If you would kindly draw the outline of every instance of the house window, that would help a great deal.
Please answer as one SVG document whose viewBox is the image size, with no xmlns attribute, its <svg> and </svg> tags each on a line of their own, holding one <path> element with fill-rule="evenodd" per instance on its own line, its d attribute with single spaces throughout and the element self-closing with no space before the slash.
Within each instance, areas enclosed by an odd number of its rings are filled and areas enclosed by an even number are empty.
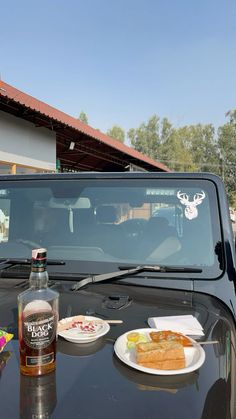
<svg viewBox="0 0 236 419">
<path fill-rule="evenodd" d="M 40 172 L 41 172 L 41 173 L 45 171 L 42 169 L 30 167 L 21 166 L 17 165 L 16 168 L 16 174 L 34 173 Z"/>
<path fill-rule="evenodd" d="M 12 166 L 14 165 L 10 164 L 2 163 L 0 161 L 0 174 L 11 174 L 12 172 Z"/>
<path fill-rule="evenodd" d="M 20 165 L 14 163 L 0 162 L 0 174 L 5 174 L 3 175 L 10 174 L 17 174 L 36 173 L 51 172 L 51 171 L 43 169 L 32 167 Z"/>
</svg>

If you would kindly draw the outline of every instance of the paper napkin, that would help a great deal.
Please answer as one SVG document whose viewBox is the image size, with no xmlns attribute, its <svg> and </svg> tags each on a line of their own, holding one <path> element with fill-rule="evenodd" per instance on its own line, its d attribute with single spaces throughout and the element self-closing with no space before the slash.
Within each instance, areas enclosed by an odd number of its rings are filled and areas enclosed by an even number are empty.
<svg viewBox="0 0 236 419">
<path fill-rule="evenodd" d="M 156 317 L 148 317 L 148 323 L 151 328 L 155 328 L 158 330 L 170 330 L 181 333 L 186 335 L 197 336 L 204 336 L 203 328 L 199 322 L 194 316 L 190 315 L 180 315 L 176 316 Z"/>
</svg>

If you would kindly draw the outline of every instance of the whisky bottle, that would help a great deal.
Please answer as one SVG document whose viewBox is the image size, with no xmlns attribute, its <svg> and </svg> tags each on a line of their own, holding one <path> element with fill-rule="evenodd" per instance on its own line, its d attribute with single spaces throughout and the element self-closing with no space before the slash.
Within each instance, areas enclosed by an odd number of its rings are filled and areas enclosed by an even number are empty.
<svg viewBox="0 0 236 419">
<path fill-rule="evenodd" d="M 29 279 L 29 289 L 18 295 L 18 329 L 19 339 L 20 361 L 20 370 L 23 375 L 40 376 L 49 373 L 55 369 L 56 365 L 56 344 L 57 336 L 58 306 L 59 294 L 48 287 L 47 256 L 47 250 L 42 248 L 40 249 L 33 249 L 32 254 L 31 271 Z"/>
</svg>

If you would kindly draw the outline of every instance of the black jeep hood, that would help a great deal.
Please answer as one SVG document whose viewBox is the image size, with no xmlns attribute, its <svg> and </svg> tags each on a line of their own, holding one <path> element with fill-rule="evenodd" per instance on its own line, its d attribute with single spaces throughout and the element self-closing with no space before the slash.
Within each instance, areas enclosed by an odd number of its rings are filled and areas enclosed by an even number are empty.
<svg viewBox="0 0 236 419">
<path fill-rule="evenodd" d="M 78 314 L 93 313 L 97 317 L 123 320 L 123 324 L 113 325 L 107 335 L 90 344 L 73 344 L 58 337 L 56 372 L 39 378 L 21 376 L 19 372 L 19 356 L 17 334 L 17 294 L 21 289 L 6 285 L 7 281 L 0 288 L 0 327 L 14 333 L 14 338 L 0 355 L 0 410 L 2 418 L 28 418 L 37 417 L 63 419 L 115 418 L 156 419 L 178 418 L 183 419 L 222 419 L 235 418 L 235 378 L 236 374 L 235 355 L 235 327 L 229 311 L 218 299 L 203 294 L 191 292 L 115 284 L 94 284 L 77 292 L 72 292 L 67 284 L 58 284 L 60 295 L 60 318 Z M 203 345 L 206 356 L 204 364 L 197 370 L 187 374 L 166 376 L 151 375 L 131 368 L 119 360 L 114 353 L 114 343 L 119 336 L 130 330 L 147 327 L 147 317 L 179 314 L 192 314 L 197 317 L 204 329 L 205 335 L 201 340 L 208 341 L 218 341 L 218 344 Z M 121 308 L 112 308 L 112 302 L 121 300 Z M 122 297 L 125 303 L 122 307 Z"/>
</svg>

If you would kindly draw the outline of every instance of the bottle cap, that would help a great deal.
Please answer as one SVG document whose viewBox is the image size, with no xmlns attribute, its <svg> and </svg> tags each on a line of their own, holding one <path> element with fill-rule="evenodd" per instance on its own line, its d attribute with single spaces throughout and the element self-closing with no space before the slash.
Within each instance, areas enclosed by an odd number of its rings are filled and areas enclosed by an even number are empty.
<svg viewBox="0 0 236 419">
<path fill-rule="evenodd" d="M 32 252 L 32 258 L 35 259 L 45 259 L 47 256 L 47 250 L 45 248 L 41 248 L 39 249 L 33 249 Z"/>
</svg>

